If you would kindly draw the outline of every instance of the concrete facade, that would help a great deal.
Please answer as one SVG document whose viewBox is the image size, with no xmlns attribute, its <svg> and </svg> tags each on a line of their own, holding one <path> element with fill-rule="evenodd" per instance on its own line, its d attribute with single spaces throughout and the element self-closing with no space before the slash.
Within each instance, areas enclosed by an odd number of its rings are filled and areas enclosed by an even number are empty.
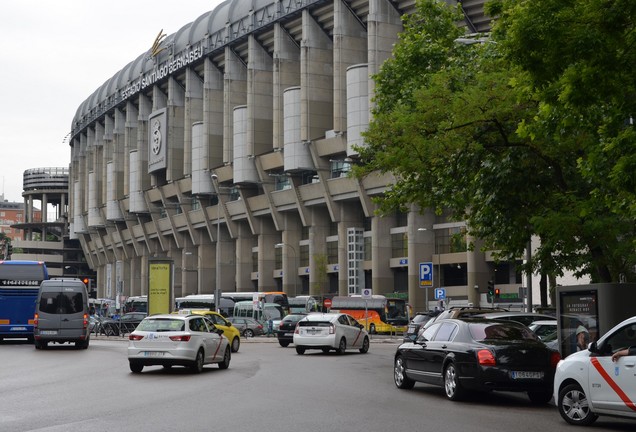
<svg viewBox="0 0 636 432">
<path fill-rule="evenodd" d="M 70 179 L 70 236 L 80 241 L 92 268 L 97 271 L 98 296 L 147 294 L 149 257 L 165 257 L 174 261 L 174 297 L 196 293 L 214 293 L 218 271 L 223 291 L 285 290 L 290 296 L 308 294 L 318 296 L 359 292 L 359 286 L 351 286 L 349 271 L 358 266 L 363 270 L 362 285 L 377 294 L 395 294 L 408 298 L 415 311 L 434 306 L 433 290 L 421 289 L 419 262 L 433 262 L 435 273 L 432 288 L 443 287 L 454 303 L 483 303 L 488 280 L 497 277 L 497 287 L 514 295 L 522 284 L 513 267 L 496 267 L 488 253 L 466 251 L 463 225 L 415 208 L 405 214 L 377 217 L 372 198 L 381 195 L 394 179 L 380 174 L 359 180 L 346 176 L 357 155 L 353 146 L 364 144 L 361 133 L 368 124 L 374 85 L 371 77 L 389 56 L 401 30 L 401 16 L 412 12 L 415 1 L 363 0 L 229 0 L 172 35 L 157 40 L 153 48 L 138 57 L 91 95 L 78 109 L 72 125 Z M 483 13 L 483 0 L 464 1 L 467 32 L 487 31 L 489 24 Z M 349 250 L 358 247 L 365 251 L 361 264 L 350 260 Z"/>
</svg>

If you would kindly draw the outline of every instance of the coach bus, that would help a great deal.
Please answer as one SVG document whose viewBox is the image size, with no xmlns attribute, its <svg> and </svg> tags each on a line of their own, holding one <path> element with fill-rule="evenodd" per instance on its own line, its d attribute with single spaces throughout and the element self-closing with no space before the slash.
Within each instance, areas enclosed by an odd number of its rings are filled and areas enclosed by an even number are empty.
<svg viewBox="0 0 636 432">
<path fill-rule="evenodd" d="M 0 340 L 7 338 L 26 338 L 30 341 L 34 341 L 34 324 L 35 306 L 40 284 L 44 280 L 49 278 L 45 263 L 37 261 L 18 261 L 0 261 Z"/>
<path fill-rule="evenodd" d="M 279 321 L 285 316 L 285 312 L 282 307 L 282 306 L 277 303 L 255 303 L 247 300 L 238 302 L 234 305 L 233 316 L 236 317 L 247 317 L 252 318 L 262 323 L 266 323 L 268 320 Z"/>
<path fill-rule="evenodd" d="M 289 303 L 289 313 L 305 313 L 317 311 L 320 311 L 320 306 L 318 300 L 311 296 L 305 296 L 301 296 L 291 297 L 288 299 Z"/>
<path fill-rule="evenodd" d="M 289 313 L 289 302 L 287 294 L 281 291 L 267 291 L 263 292 L 222 292 L 222 298 L 227 298 L 231 299 L 236 303 L 241 301 L 256 300 L 263 303 L 275 303 L 281 306 L 281 307 L 285 312 L 285 314 Z"/>
<path fill-rule="evenodd" d="M 405 299 L 397 298 L 388 298 L 382 295 L 374 295 L 369 298 L 364 298 L 359 295 L 354 295 L 350 296 L 336 296 L 332 298 L 331 311 L 337 311 L 351 315 L 359 322 L 365 326 L 369 333 L 381 333 L 400 334 L 406 331 L 409 319 L 408 306 Z"/>
</svg>

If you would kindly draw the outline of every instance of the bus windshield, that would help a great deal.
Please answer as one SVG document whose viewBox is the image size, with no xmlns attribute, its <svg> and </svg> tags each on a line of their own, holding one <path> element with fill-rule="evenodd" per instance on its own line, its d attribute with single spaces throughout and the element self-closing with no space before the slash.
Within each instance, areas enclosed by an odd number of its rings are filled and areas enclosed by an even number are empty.
<svg viewBox="0 0 636 432">
<path fill-rule="evenodd" d="M 42 281 L 48 279 L 48 272 L 45 263 L 36 261 L 0 261 L 0 338 L 26 338 L 33 341 L 35 306 L 39 288 Z"/>
<path fill-rule="evenodd" d="M 363 298 L 359 295 L 346 297 L 342 296 L 337 296 L 332 299 L 331 311 L 337 310 L 343 313 L 348 313 L 365 326 L 370 333 L 393 333 L 404 332 L 408 323 L 408 312 L 406 300 L 397 298 L 387 298 L 381 295 L 374 295 L 370 298 Z"/>
</svg>

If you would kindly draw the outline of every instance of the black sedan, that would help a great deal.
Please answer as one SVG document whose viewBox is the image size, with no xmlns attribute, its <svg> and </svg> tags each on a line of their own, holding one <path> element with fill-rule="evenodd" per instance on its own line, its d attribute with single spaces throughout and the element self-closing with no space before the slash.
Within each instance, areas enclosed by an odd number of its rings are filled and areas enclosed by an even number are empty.
<svg viewBox="0 0 636 432">
<path fill-rule="evenodd" d="M 281 320 L 277 333 L 277 336 L 279 343 L 282 347 L 286 347 L 293 342 L 293 336 L 297 322 L 308 314 L 304 313 L 294 313 L 286 316 Z"/>
<path fill-rule="evenodd" d="M 422 332 L 414 342 L 404 343 L 397 348 L 394 359 L 394 380 L 397 387 L 403 389 L 411 389 L 416 382 L 442 386 L 448 399 L 453 400 L 460 400 L 470 391 L 488 391 L 492 390 L 526 392 L 533 403 L 540 404 L 550 402 L 555 369 L 560 357 L 559 353 L 549 348 L 530 330 L 525 326 L 516 322 L 497 321 L 480 318 L 468 318 L 463 320 L 449 319 L 436 322 Z"/>
</svg>

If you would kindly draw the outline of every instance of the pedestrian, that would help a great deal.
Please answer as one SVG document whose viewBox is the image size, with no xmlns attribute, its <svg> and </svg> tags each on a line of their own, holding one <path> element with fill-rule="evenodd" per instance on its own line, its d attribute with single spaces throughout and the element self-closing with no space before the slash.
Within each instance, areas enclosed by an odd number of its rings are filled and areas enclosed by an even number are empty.
<svg viewBox="0 0 636 432">
<path fill-rule="evenodd" d="M 273 322 L 272 318 L 269 318 L 267 328 L 267 336 L 269 337 L 273 336 Z"/>
</svg>

